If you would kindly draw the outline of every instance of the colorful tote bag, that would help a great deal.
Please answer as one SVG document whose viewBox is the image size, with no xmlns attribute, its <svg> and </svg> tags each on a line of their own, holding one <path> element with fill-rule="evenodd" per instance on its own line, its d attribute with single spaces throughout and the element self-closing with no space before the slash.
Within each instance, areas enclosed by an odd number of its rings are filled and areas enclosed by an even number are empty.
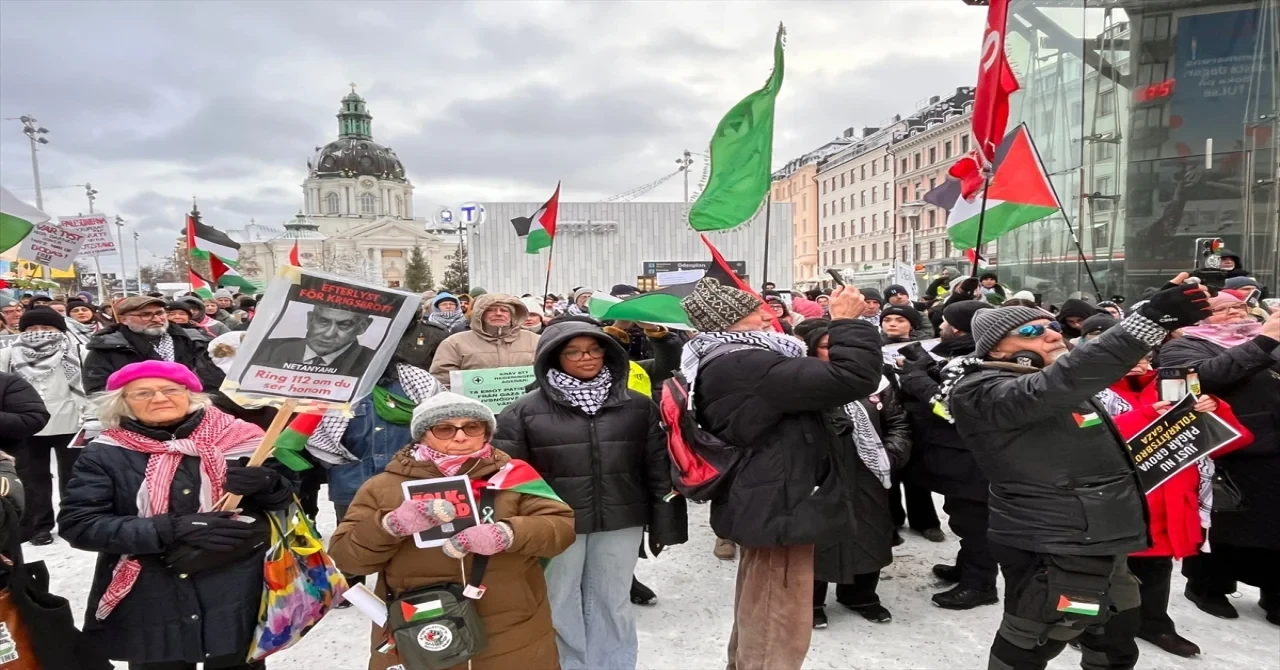
<svg viewBox="0 0 1280 670">
<path fill-rule="evenodd" d="M 258 624 L 247 662 L 256 662 L 295 644 L 330 611 L 347 587 L 344 577 L 324 550 L 319 534 L 303 512 L 297 499 L 285 512 L 268 514 L 272 528 L 272 543 L 264 562 L 264 586 L 259 612 Z"/>
</svg>

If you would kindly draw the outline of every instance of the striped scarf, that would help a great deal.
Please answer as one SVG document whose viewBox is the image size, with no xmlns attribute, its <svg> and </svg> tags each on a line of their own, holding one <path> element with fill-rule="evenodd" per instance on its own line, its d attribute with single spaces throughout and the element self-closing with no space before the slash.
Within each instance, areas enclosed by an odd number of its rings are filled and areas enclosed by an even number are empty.
<svg viewBox="0 0 1280 670">
<path fill-rule="evenodd" d="M 227 468 L 226 457 L 251 453 L 261 441 L 264 433 L 260 427 L 237 419 L 213 407 L 209 407 L 195 429 L 186 437 L 163 442 L 123 428 L 105 430 L 96 441 L 149 455 L 142 484 L 136 497 L 139 518 L 146 518 L 167 514 L 170 506 L 170 487 L 183 458 L 190 455 L 200 459 L 201 483 L 199 512 L 210 512 L 223 492 Z M 114 567 L 112 578 L 98 605 L 95 617 L 104 620 L 130 592 L 141 571 L 141 563 L 131 555 L 122 555 Z"/>
</svg>

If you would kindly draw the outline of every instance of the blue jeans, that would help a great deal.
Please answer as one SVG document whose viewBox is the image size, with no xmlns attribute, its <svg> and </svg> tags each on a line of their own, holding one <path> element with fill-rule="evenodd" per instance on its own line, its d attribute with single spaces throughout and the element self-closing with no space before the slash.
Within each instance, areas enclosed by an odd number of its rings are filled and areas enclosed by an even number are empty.
<svg viewBox="0 0 1280 670">
<path fill-rule="evenodd" d="M 577 535 L 574 544 L 552 561 L 545 572 L 562 670 L 634 670 L 637 664 L 638 642 L 630 600 L 631 579 L 638 559 L 637 547 L 642 540 L 643 526 L 618 530 Z"/>
</svg>

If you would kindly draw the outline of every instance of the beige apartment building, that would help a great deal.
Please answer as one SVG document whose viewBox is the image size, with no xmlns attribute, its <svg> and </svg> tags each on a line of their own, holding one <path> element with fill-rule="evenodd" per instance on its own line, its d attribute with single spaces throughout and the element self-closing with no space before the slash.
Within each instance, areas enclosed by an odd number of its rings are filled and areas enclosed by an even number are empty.
<svg viewBox="0 0 1280 670">
<path fill-rule="evenodd" d="M 904 126 L 897 116 L 886 128 L 862 128 L 860 140 L 819 162 L 817 172 L 820 207 L 818 246 L 821 270 L 838 269 L 855 284 L 862 286 L 881 285 L 892 266 L 894 194 L 894 165 L 888 150 L 895 132 Z"/>
<path fill-rule="evenodd" d="M 817 174 L 820 162 L 823 158 L 850 145 L 851 140 L 840 138 L 794 160 L 773 174 L 772 202 L 777 203 L 790 203 L 792 212 L 793 272 L 791 287 L 803 290 L 810 288 L 820 283 L 824 269 L 819 262 L 819 190 Z"/>
<path fill-rule="evenodd" d="M 944 266 L 965 264 L 963 251 L 954 249 L 946 233 L 946 211 L 924 202 L 922 196 L 944 180 L 951 165 L 971 148 L 971 118 L 973 102 L 973 88 L 958 88 L 956 93 L 947 99 L 931 98 L 929 106 L 913 115 L 904 122 L 905 127 L 897 132 L 890 148 L 895 167 L 896 227 L 893 252 L 895 257 L 924 267 L 924 280 L 932 279 Z M 994 243 L 985 251 L 989 259 L 994 259 Z"/>
</svg>

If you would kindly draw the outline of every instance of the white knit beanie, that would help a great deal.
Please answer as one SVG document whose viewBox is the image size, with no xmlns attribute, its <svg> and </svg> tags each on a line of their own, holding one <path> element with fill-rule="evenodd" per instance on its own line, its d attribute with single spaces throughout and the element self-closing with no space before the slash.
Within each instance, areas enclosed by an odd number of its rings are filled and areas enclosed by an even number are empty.
<svg viewBox="0 0 1280 670">
<path fill-rule="evenodd" d="M 494 413 L 486 406 L 478 401 L 459 394 L 445 391 L 438 393 L 415 407 L 410 424 L 411 436 L 416 441 L 420 440 L 425 432 L 432 426 L 447 420 L 461 418 L 473 419 L 487 424 L 491 436 L 496 430 L 496 419 Z"/>
</svg>

